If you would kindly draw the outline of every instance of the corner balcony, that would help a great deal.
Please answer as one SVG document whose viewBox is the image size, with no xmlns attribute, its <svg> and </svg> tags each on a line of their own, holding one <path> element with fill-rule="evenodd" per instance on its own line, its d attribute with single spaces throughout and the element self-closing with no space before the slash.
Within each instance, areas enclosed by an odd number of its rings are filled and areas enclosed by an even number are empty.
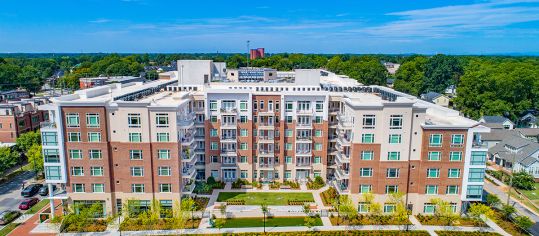
<svg viewBox="0 0 539 236">
<path fill-rule="evenodd" d="M 186 185 L 185 184 L 182 188 L 182 194 L 186 194 L 188 195 L 192 194 L 196 186 L 196 185 L 193 181 L 193 183 Z"/>
<path fill-rule="evenodd" d="M 47 121 L 45 122 L 41 122 L 40 124 L 40 128 L 42 129 L 55 130 L 57 129 L 57 125 L 56 122 L 51 121 Z"/>
<path fill-rule="evenodd" d="M 194 179 L 192 178 L 194 178 L 196 174 L 196 170 L 194 166 L 189 166 L 191 167 L 183 168 L 182 167 L 181 175 L 182 173 L 182 178 Z"/>
<path fill-rule="evenodd" d="M 187 163 L 194 163 L 196 159 L 196 153 L 193 151 L 189 151 L 189 153 L 185 152 L 182 152 L 180 156 L 181 156 L 181 158 L 182 162 Z"/>
<path fill-rule="evenodd" d="M 342 146 L 350 146 L 351 138 L 350 136 L 345 134 L 341 134 L 337 140 L 338 143 Z"/>
<path fill-rule="evenodd" d="M 338 194 L 349 194 L 350 192 L 348 184 L 342 183 L 341 181 L 335 180 L 336 181 L 332 181 L 332 184 L 335 189 L 340 193 Z"/>
<path fill-rule="evenodd" d="M 192 134 L 186 134 L 188 135 L 184 135 L 180 137 L 180 141 L 182 146 L 189 146 L 193 144 L 194 142 L 194 135 Z"/>
<path fill-rule="evenodd" d="M 351 129 L 352 127 L 352 121 L 351 117 L 344 116 L 343 114 L 339 114 L 337 117 L 338 121 L 338 127 L 340 127 L 342 129 Z"/>
<path fill-rule="evenodd" d="M 194 126 L 194 120 L 195 118 L 194 114 L 191 113 L 186 115 L 184 114 L 183 114 L 177 117 L 177 123 L 179 128 L 184 129 L 188 129 Z"/>
<path fill-rule="evenodd" d="M 339 167 L 337 167 L 335 173 L 335 177 L 338 179 L 336 180 L 349 179 L 349 170 L 347 169 L 343 169 Z"/>
<path fill-rule="evenodd" d="M 349 154 L 342 152 L 338 152 L 336 156 L 336 162 L 339 163 L 349 163 L 350 161 Z"/>
<path fill-rule="evenodd" d="M 220 109 L 221 114 L 227 114 L 234 115 L 238 113 L 238 109 L 235 107 L 224 107 Z"/>
</svg>

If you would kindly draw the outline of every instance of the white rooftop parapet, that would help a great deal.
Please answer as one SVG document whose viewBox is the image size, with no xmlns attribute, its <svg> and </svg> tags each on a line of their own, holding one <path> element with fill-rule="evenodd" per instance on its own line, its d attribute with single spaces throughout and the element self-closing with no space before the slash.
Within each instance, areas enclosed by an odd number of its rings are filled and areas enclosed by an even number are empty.
<svg viewBox="0 0 539 236">
<path fill-rule="evenodd" d="M 296 69 L 295 72 L 295 85 L 306 86 L 318 86 L 320 85 L 320 81 L 321 73 L 320 75 L 321 70 L 319 69 Z"/>
</svg>

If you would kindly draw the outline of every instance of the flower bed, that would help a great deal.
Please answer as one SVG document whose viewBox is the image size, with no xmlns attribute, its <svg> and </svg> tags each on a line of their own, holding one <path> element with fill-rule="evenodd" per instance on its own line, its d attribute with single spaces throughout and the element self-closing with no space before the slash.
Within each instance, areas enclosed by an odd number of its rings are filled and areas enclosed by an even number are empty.
<svg viewBox="0 0 539 236">
<path fill-rule="evenodd" d="M 121 223 L 120 228 L 121 231 L 130 231 L 153 230 L 167 230 L 183 228 L 197 228 L 200 223 L 200 219 L 192 219 L 194 220 L 188 219 L 183 225 L 183 227 L 179 227 L 178 223 L 175 223 L 174 219 L 160 219 L 155 223 L 149 224 L 145 224 L 141 219 L 137 218 L 127 218 Z"/>
<path fill-rule="evenodd" d="M 332 225 L 404 225 L 412 223 L 408 220 L 404 222 L 400 222 L 396 221 L 392 215 L 358 215 L 357 217 L 348 219 L 342 217 L 338 218 L 334 212 L 330 217 L 330 222 L 331 220 Z"/>
<path fill-rule="evenodd" d="M 332 187 L 331 187 L 327 189 L 327 190 L 320 193 L 321 198 L 324 205 L 325 206 L 332 206 L 332 204 L 335 199 L 338 195 L 337 191 Z"/>
<path fill-rule="evenodd" d="M 290 189 L 300 189 L 300 187 L 299 183 L 292 181 L 284 181 L 283 184 L 284 185 L 290 186 Z"/>
<path fill-rule="evenodd" d="M 480 232 L 476 231 L 472 232 L 456 231 L 435 231 L 435 233 L 439 236 L 499 236 L 500 234 L 492 232 Z"/>
<path fill-rule="evenodd" d="M 307 200 L 288 200 L 288 205 L 304 205 L 309 203 L 313 203 L 313 201 Z"/>
<path fill-rule="evenodd" d="M 196 197 L 195 199 L 194 197 L 195 205 L 195 210 L 197 211 L 204 210 L 206 208 L 209 201 L 209 198 L 200 197 Z"/>
<path fill-rule="evenodd" d="M 425 215 L 419 214 L 415 216 L 421 224 L 424 225 L 433 225 L 444 226 L 448 225 L 447 221 L 446 220 L 441 218 L 434 215 Z M 475 220 L 471 218 L 465 217 L 459 217 L 450 225 L 455 226 L 472 226 L 483 227 L 487 225 L 484 222 Z"/>
<path fill-rule="evenodd" d="M 226 201 L 227 205 L 245 205 L 245 201 L 243 200 L 228 200 Z"/>
<path fill-rule="evenodd" d="M 87 223 L 82 224 L 75 222 L 70 223 L 66 223 L 63 232 L 73 233 L 74 232 L 102 232 L 106 230 L 108 222 L 104 220 L 93 220 L 89 223 L 85 222 Z"/>
</svg>

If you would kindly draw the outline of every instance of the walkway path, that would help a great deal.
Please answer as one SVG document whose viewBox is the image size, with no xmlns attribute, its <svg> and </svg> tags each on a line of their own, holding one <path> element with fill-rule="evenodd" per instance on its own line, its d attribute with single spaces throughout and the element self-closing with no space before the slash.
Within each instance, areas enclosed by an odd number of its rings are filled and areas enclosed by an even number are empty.
<svg viewBox="0 0 539 236">
<path fill-rule="evenodd" d="M 28 217 L 16 228 L 10 233 L 7 235 L 10 236 L 30 235 L 35 235 L 39 236 L 44 235 L 48 236 L 49 235 L 55 235 L 57 234 L 52 232 L 56 231 L 54 229 L 42 228 L 38 227 L 41 225 L 43 228 L 44 224 L 40 224 L 39 219 L 39 213 L 40 213 L 48 209 L 49 209 L 49 204 L 48 204 L 35 214 L 31 215 L 28 219 Z M 59 200 L 55 202 L 56 209 L 54 209 L 58 211 L 61 204 Z M 45 233 L 36 233 L 36 229 L 41 232 L 48 231 L 50 232 Z M 50 224 L 45 224 L 48 225 Z"/>
</svg>

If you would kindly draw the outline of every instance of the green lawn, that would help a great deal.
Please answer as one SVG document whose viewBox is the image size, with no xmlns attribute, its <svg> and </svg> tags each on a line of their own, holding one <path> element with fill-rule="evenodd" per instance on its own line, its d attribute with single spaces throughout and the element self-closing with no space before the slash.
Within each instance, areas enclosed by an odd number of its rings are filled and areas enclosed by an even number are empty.
<svg viewBox="0 0 539 236">
<path fill-rule="evenodd" d="M 1 231 L 0 229 L 0 236 L 4 236 L 7 235 L 16 228 L 19 224 L 13 223 L 9 223 L 9 224 L 5 226 Z"/>
<path fill-rule="evenodd" d="M 226 221 L 223 228 L 235 228 L 256 227 L 263 227 L 264 225 L 263 218 L 233 218 L 231 219 L 226 219 Z M 296 226 L 304 226 L 304 217 L 276 217 L 274 218 L 266 218 L 266 227 L 275 227 Z M 316 218 L 315 226 L 323 226 L 322 222 L 320 218 Z"/>
<path fill-rule="evenodd" d="M 44 199 L 42 200 L 25 212 L 23 213 L 26 214 L 32 214 L 36 213 L 48 204 L 49 204 L 49 199 Z"/>
<path fill-rule="evenodd" d="M 539 183 L 535 183 L 535 190 L 518 190 L 521 192 L 529 199 L 533 201 L 539 200 Z"/>
<path fill-rule="evenodd" d="M 263 203 L 270 205 L 288 205 L 288 200 L 306 201 L 310 201 L 314 202 L 314 197 L 313 199 L 312 193 L 291 193 L 253 192 L 220 192 L 217 201 L 220 202 L 224 202 L 228 200 L 244 200 L 246 205 L 259 205 Z"/>
</svg>

